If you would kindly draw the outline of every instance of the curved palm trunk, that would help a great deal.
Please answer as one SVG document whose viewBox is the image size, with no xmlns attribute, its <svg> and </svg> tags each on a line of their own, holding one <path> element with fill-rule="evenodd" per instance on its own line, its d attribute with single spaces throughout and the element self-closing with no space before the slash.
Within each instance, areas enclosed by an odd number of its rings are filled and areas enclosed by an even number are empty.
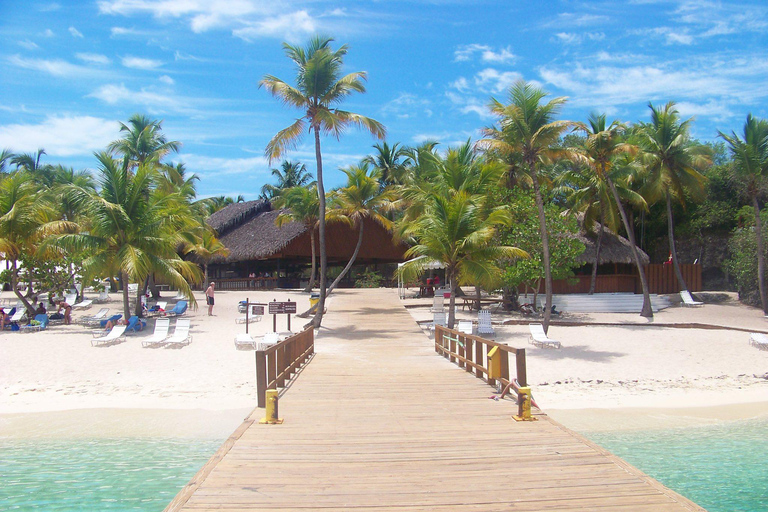
<svg viewBox="0 0 768 512">
<path fill-rule="evenodd" d="M 134 316 L 142 317 L 143 311 L 141 298 L 146 295 L 146 292 L 148 288 L 149 282 L 149 275 L 145 280 L 143 286 L 138 289 L 136 300 L 136 305 L 134 311 Z"/>
<path fill-rule="evenodd" d="M 599 260 L 604 230 L 603 229 L 605 219 L 603 218 L 605 217 L 603 205 L 601 200 L 600 205 L 600 226 L 598 234 L 595 252 L 595 261 L 592 267 L 592 272 L 590 286 L 588 294 L 591 295 L 595 293 L 597 271 Z"/>
<path fill-rule="evenodd" d="M 15 259 L 12 262 L 11 285 L 12 289 L 14 293 L 20 301 L 22 301 L 27 312 L 27 317 L 32 319 L 31 314 L 35 309 L 28 299 L 18 288 L 18 272 L 17 263 Z"/>
<path fill-rule="evenodd" d="M 363 241 L 364 223 L 361 218 L 358 239 L 354 252 L 349 261 L 342 271 L 333 282 L 330 286 L 327 293 L 329 296 L 335 288 L 347 273 L 348 273 L 357 257 Z"/>
<path fill-rule="evenodd" d="M 631 249 L 638 271 L 640 277 L 643 294 L 643 303 L 640 315 L 647 318 L 653 318 L 653 314 L 649 291 L 642 263 L 640 260 L 636 245 L 634 232 L 631 227 L 619 195 L 617 190 L 611 179 L 605 176 L 606 181 L 616 202 L 622 221 L 630 242 Z"/>
<path fill-rule="evenodd" d="M 481 308 L 481 289 L 479 285 L 475 285 L 476 298 L 475 301 L 475 308 L 478 312 Z"/>
<path fill-rule="evenodd" d="M 757 196 L 753 196 L 753 207 L 755 211 L 755 231 L 757 243 L 758 277 L 758 283 L 762 307 L 765 315 L 768 315 L 768 298 L 766 297 L 765 278 L 765 257 L 763 245 L 762 228 L 760 214 L 760 209 Z"/>
<path fill-rule="evenodd" d="M 309 292 L 313 289 L 315 284 L 316 264 L 316 254 L 315 241 L 314 224 L 310 228 L 311 259 L 311 266 L 310 279 L 308 285 L 304 290 L 305 292 Z"/>
<path fill-rule="evenodd" d="M 131 315 L 130 312 L 129 299 L 128 282 L 128 278 L 127 274 L 123 271 L 121 271 L 122 289 L 124 312 L 125 316 L 125 320 L 129 319 Z"/>
<path fill-rule="evenodd" d="M 325 194 L 323 180 L 322 159 L 321 152 L 319 126 L 315 125 L 314 128 L 316 161 L 317 165 L 317 185 L 319 204 L 319 217 L 318 221 L 319 227 L 320 269 L 319 296 L 316 312 L 312 324 L 317 330 L 321 326 L 326 295 L 326 281 L 327 259 L 325 232 L 326 228 L 325 215 L 326 209 Z"/>
<path fill-rule="evenodd" d="M 204 263 L 204 278 L 202 288 L 204 289 L 208 287 L 206 286 L 209 282 L 208 266 L 208 262 Z"/>
<path fill-rule="evenodd" d="M 544 315 L 542 324 L 545 332 L 547 332 L 551 317 L 552 295 L 552 279 L 550 261 L 550 253 L 543 201 L 536 173 L 532 165 L 532 176 L 539 221 L 542 245 L 544 272 L 545 270 L 545 295 L 546 293 Z"/>
<path fill-rule="evenodd" d="M 457 284 L 457 271 L 453 265 L 451 268 L 446 268 L 446 273 L 450 275 L 449 280 L 450 293 L 448 313 L 447 322 L 447 326 L 449 329 L 453 329 L 455 324 L 455 304 Z"/>
<path fill-rule="evenodd" d="M 670 252 L 672 256 L 673 265 L 681 290 L 687 290 L 687 286 L 682 275 L 677 257 L 674 237 L 673 216 L 672 211 L 671 198 L 669 194 L 666 194 L 666 204 L 668 220 L 668 235 L 670 248 Z"/>
</svg>

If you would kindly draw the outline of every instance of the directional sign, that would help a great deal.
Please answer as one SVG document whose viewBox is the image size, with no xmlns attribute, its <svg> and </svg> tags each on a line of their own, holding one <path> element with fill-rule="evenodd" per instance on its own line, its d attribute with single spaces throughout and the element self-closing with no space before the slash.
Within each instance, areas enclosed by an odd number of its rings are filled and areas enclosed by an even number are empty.
<svg viewBox="0 0 768 512">
<path fill-rule="evenodd" d="M 269 302 L 269 308 L 268 310 L 269 314 L 295 314 L 297 311 L 297 302 L 278 302 Z"/>
<path fill-rule="evenodd" d="M 260 305 L 253 305 L 251 310 L 251 314 L 254 315 L 263 315 L 264 313 L 264 306 Z"/>
</svg>

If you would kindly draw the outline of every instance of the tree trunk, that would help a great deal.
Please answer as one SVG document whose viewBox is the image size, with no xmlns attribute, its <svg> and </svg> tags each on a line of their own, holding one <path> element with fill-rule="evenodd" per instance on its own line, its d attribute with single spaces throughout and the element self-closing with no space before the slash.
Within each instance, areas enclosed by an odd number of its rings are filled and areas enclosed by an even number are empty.
<svg viewBox="0 0 768 512">
<path fill-rule="evenodd" d="M 142 286 L 138 288 L 137 292 L 136 303 L 134 311 L 134 315 L 141 318 L 143 315 L 142 301 L 142 297 L 146 296 L 146 292 L 148 287 L 149 281 L 149 275 L 145 280 Z"/>
<path fill-rule="evenodd" d="M 129 300 L 128 281 L 128 277 L 125 271 L 121 271 L 122 288 L 122 292 L 123 296 L 125 320 L 127 321 L 131 316 L 130 311 Z"/>
<path fill-rule="evenodd" d="M 604 223 L 604 210 L 603 205 L 601 200 L 600 205 L 600 225 L 596 244 L 595 255 L 595 262 L 593 263 L 591 280 L 588 294 L 593 295 L 595 290 L 596 284 L 597 270 L 599 262 L 600 253 L 602 240 L 604 231 L 603 229 Z"/>
<path fill-rule="evenodd" d="M 755 232 L 757 243 L 758 280 L 758 283 L 762 307 L 764 314 L 768 315 L 768 300 L 766 296 L 765 279 L 765 258 L 763 244 L 762 229 L 759 204 L 757 196 L 753 196 L 753 205 L 755 212 Z"/>
<path fill-rule="evenodd" d="M 315 284 L 316 264 L 316 254 L 315 241 L 314 224 L 310 228 L 311 259 L 311 269 L 309 283 L 307 287 L 304 291 L 309 293 L 313 289 Z"/>
<path fill-rule="evenodd" d="M 640 260 L 636 245 L 634 232 L 629 222 L 618 192 L 611 179 L 604 174 L 607 183 L 616 202 L 625 229 L 630 242 L 630 247 L 637 267 L 643 293 L 643 303 L 640 315 L 647 318 L 653 318 L 653 314 L 649 291 L 642 263 Z"/>
<path fill-rule="evenodd" d="M 481 308 L 481 289 L 479 285 L 475 285 L 476 298 L 475 303 L 475 308 L 478 312 Z"/>
<path fill-rule="evenodd" d="M 149 278 L 149 289 L 151 293 L 152 298 L 156 300 L 160 298 L 160 291 L 156 283 L 155 277 L 154 273 L 150 273 Z"/>
<path fill-rule="evenodd" d="M 546 334 L 551 317 L 552 293 L 552 279 L 550 263 L 550 253 L 543 200 L 534 165 L 531 166 L 534 189 L 539 221 L 542 246 L 544 271 L 545 271 L 545 294 L 546 294 L 544 314 L 542 324 Z"/>
<path fill-rule="evenodd" d="M 209 285 L 208 263 L 206 263 L 208 262 L 204 263 L 204 278 L 202 287 L 204 290 L 207 289 L 208 283 Z"/>
<path fill-rule="evenodd" d="M 315 316 L 312 322 L 314 328 L 319 329 L 321 325 L 324 309 L 326 294 L 326 279 L 327 263 L 326 240 L 325 236 L 326 226 L 325 214 L 326 210 L 326 204 L 323 180 L 322 158 L 321 152 L 319 126 L 314 125 L 315 147 L 315 152 L 317 168 L 317 187 L 319 203 L 319 217 L 318 221 L 319 227 L 320 269 L 319 298 Z"/>
<path fill-rule="evenodd" d="M 457 278 L 456 271 L 452 266 L 450 269 L 446 267 L 446 273 L 450 275 L 449 287 L 450 291 L 449 305 L 447 321 L 447 326 L 450 330 L 454 328 L 455 320 L 455 302 L 456 298 Z"/>
<path fill-rule="evenodd" d="M 338 284 L 349 271 L 354 263 L 361 247 L 363 239 L 364 225 L 363 219 L 360 219 L 360 225 L 358 239 L 357 244 L 353 253 L 349 261 L 342 271 L 333 282 L 330 286 L 328 290 L 327 294 L 330 295 Z"/>
<path fill-rule="evenodd" d="M 26 310 L 28 319 L 32 318 L 31 316 L 35 309 L 30 303 L 27 297 L 19 291 L 18 286 L 18 272 L 17 263 L 15 259 L 12 260 L 11 282 L 11 286 L 13 291 L 18 298 L 23 303 Z"/>
<path fill-rule="evenodd" d="M 673 218 L 671 200 L 669 193 L 666 193 L 666 204 L 668 220 L 668 235 L 670 248 L 670 252 L 672 257 L 673 265 L 681 290 L 687 290 L 687 286 L 682 275 L 682 274 L 677 257 L 675 245 L 674 234 Z"/>
</svg>

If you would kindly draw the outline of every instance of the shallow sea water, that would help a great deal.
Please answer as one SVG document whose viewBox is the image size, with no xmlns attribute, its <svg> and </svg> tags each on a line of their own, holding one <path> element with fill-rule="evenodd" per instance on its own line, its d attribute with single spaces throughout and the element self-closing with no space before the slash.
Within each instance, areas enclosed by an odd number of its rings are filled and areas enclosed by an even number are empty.
<svg viewBox="0 0 768 512">
<path fill-rule="evenodd" d="M 581 432 L 584 436 L 602 446 L 667 486 L 712 512 L 768 512 L 768 419 L 754 419 L 693 428 L 680 428 L 661 430 L 609 432 Z"/>
<path fill-rule="evenodd" d="M 224 440 L 220 439 L 167 439 L 128 438 L 124 439 L 60 439 L 0 440 L 0 511 L 87 511 L 116 510 L 153 512 L 163 510 L 179 491 L 216 451 Z"/>
</svg>

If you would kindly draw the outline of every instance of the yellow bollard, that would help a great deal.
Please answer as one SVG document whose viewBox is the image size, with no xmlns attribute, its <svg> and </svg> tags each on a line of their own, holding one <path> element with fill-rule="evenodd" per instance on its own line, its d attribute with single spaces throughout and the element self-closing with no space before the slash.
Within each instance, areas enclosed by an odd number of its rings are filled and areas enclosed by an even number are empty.
<svg viewBox="0 0 768 512">
<path fill-rule="evenodd" d="M 517 421 L 537 421 L 537 418 L 531 416 L 531 388 L 526 386 L 527 387 L 520 387 L 518 391 L 518 415 L 512 417 Z"/>
<path fill-rule="evenodd" d="M 266 416 L 258 422 L 261 424 L 282 424 L 284 419 L 278 419 L 278 390 L 266 390 Z"/>
<path fill-rule="evenodd" d="M 487 355 L 488 363 L 488 379 L 493 380 L 501 378 L 501 353 L 498 347 L 494 347 L 489 350 Z"/>
</svg>

